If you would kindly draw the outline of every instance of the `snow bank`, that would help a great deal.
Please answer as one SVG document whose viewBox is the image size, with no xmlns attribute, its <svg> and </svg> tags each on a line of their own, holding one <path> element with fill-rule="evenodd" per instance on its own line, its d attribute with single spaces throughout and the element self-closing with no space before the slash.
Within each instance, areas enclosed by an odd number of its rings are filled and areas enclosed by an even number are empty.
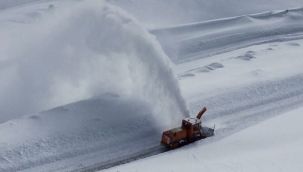
<svg viewBox="0 0 303 172">
<path fill-rule="evenodd" d="M 97 96 L 108 92 L 133 97 L 149 104 L 153 108 L 153 113 L 161 126 L 176 124 L 187 112 L 185 104 L 180 94 L 178 85 L 169 66 L 169 60 L 153 37 L 149 33 L 139 26 L 134 19 L 119 9 L 99 1 L 89 1 L 70 3 L 63 7 L 57 8 L 49 3 L 44 3 L 48 10 L 44 10 L 45 15 L 29 22 L 11 27 L 4 22 L 1 28 L 0 37 L 5 44 L 0 49 L 0 82 L 5 84 L 0 84 L 0 120 L 3 121 L 22 114 L 26 114 Z M 40 5 L 37 11 L 42 11 Z M 22 30 L 16 27 L 22 26 Z M 7 15 L 10 11 L 5 11 Z"/>
<path fill-rule="evenodd" d="M 123 97 L 112 94 L 106 94 L 98 98 L 82 101 L 64 106 L 59 107 L 51 110 L 9 121 L 0 125 L 0 131 L 1 135 L 0 142 L 0 171 L 4 172 L 9 171 L 27 170 L 31 172 L 34 171 L 67 171 L 80 168 L 82 163 L 88 165 L 106 161 L 125 156 L 145 150 L 158 144 L 160 135 L 154 118 L 152 118 L 152 110 L 149 105 L 143 103 L 139 100 L 128 97 Z"/>
</svg>

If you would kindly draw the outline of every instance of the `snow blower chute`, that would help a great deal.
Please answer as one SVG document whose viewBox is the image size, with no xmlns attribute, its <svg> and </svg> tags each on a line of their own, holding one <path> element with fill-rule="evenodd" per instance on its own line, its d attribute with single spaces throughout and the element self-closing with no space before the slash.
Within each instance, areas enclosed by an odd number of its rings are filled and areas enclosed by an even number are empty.
<svg viewBox="0 0 303 172">
<path fill-rule="evenodd" d="M 201 118 L 206 111 L 208 110 L 205 106 L 197 115 L 194 119 L 194 117 L 189 117 L 182 120 L 182 124 L 181 127 L 176 128 L 166 131 L 163 132 L 162 137 L 161 144 L 171 149 L 173 149 L 192 142 L 209 137 L 214 135 L 214 128 L 202 127 L 201 122 Z"/>
</svg>

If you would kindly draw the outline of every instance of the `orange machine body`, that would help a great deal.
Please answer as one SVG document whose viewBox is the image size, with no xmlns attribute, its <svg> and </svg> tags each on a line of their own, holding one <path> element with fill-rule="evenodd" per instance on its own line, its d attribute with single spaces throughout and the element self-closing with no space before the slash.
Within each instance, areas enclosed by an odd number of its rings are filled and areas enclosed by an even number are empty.
<svg viewBox="0 0 303 172">
<path fill-rule="evenodd" d="M 202 115 L 206 112 L 207 109 L 205 107 L 198 113 L 196 118 L 186 118 L 182 120 L 182 124 L 181 127 L 176 128 L 169 130 L 163 132 L 162 137 L 161 143 L 166 146 L 170 148 L 175 148 L 194 141 L 201 139 L 206 137 L 203 133 L 201 125 L 201 119 Z"/>
</svg>

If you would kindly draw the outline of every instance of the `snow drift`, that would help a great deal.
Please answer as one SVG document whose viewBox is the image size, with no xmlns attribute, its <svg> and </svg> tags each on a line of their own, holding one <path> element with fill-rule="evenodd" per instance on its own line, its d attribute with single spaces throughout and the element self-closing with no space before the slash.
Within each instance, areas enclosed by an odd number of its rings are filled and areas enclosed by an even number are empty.
<svg viewBox="0 0 303 172">
<path fill-rule="evenodd" d="M 149 33 L 139 26 L 135 20 L 119 9 L 99 1 L 92 0 L 70 4 L 68 8 L 53 8 L 47 11 L 47 15 L 23 26 L 22 33 L 19 29 L 1 28 L 0 36 L 6 43 L 0 50 L 1 54 L 0 61 L 1 70 L 0 79 L 0 94 L 0 104 L 1 122 L 22 114 L 26 114 L 93 97 L 107 93 L 111 93 L 133 97 L 150 105 L 160 125 L 165 126 L 178 122 L 187 112 L 185 104 L 181 96 L 175 79 L 169 66 L 169 60 L 153 37 Z"/>
</svg>

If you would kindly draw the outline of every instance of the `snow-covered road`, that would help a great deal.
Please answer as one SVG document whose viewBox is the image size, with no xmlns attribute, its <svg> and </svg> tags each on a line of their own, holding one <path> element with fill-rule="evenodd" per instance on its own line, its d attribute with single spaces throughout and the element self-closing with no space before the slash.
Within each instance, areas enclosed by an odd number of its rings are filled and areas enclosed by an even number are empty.
<svg viewBox="0 0 303 172">
<path fill-rule="evenodd" d="M 172 171 L 178 172 L 187 171 L 204 171 L 215 172 L 219 171 L 232 172 L 238 172 L 242 171 L 253 172 L 258 171 L 262 172 L 271 171 L 275 171 L 288 172 L 286 171 L 298 172 L 302 171 L 303 166 L 301 156 L 303 152 L 302 149 L 303 140 L 302 125 L 301 125 L 303 109 L 299 108 L 291 111 L 248 128 L 239 131 L 239 132 L 221 140 L 214 141 L 216 138 L 209 139 L 207 143 L 200 142 L 190 145 L 178 150 L 169 152 L 144 159 L 131 163 L 113 168 L 105 171 L 110 172 L 124 172 L 145 171 L 150 172 L 157 171 L 161 172 Z"/>
</svg>

